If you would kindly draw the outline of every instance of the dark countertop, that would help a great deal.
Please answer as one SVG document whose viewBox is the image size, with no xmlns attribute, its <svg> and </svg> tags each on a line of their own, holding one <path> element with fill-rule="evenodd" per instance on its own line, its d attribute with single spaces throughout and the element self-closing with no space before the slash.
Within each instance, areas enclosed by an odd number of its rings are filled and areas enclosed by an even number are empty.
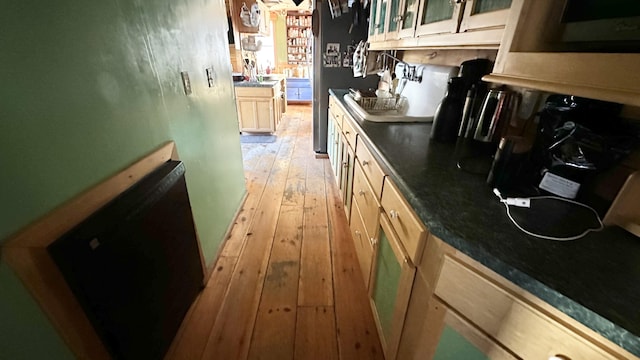
<svg viewBox="0 0 640 360">
<path fill-rule="evenodd" d="M 353 115 L 365 141 L 432 234 L 573 318 L 635 355 L 640 355 L 640 239 L 617 227 L 607 227 L 603 231 L 589 234 L 580 240 L 562 242 L 541 239 L 524 234 L 515 227 L 506 216 L 504 208 L 485 181 L 486 176 L 462 171 L 456 165 L 461 153 L 461 145 L 430 142 L 431 123 L 375 123 L 362 120 Z M 584 218 L 567 221 L 567 217 L 544 219 L 548 229 L 561 230 L 573 221 L 582 222 Z M 346 111 L 352 114 L 343 100 L 347 90 L 330 89 L 329 93 L 337 98 Z M 513 216 L 535 223 L 536 219 L 525 216 L 512 207 Z"/>
<path fill-rule="evenodd" d="M 272 87 L 274 86 L 282 80 L 265 80 L 261 82 L 246 81 L 242 81 L 238 82 L 234 81 L 234 86 L 237 87 Z"/>
</svg>

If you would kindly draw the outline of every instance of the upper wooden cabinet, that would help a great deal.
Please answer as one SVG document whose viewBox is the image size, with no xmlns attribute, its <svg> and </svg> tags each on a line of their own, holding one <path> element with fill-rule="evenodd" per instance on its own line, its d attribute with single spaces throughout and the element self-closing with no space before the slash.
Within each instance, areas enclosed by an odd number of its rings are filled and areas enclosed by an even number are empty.
<svg viewBox="0 0 640 360">
<path fill-rule="evenodd" d="M 589 37 L 602 35 L 605 31 L 596 24 L 592 24 L 593 30 L 582 29 L 583 41 L 566 41 L 569 24 L 562 22 L 563 11 L 568 0 L 513 0 L 512 9 L 502 45 L 499 50 L 493 73 L 484 80 L 500 83 L 621 103 L 640 107 L 640 54 L 637 49 L 621 48 L 618 42 L 607 39 L 599 41 L 589 41 Z M 625 31 L 624 20 L 609 19 L 613 27 L 620 23 L 615 32 Z"/>
<path fill-rule="evenodd" d="M 512 0 L 469 0 L 465 1 L 443 0 L 378 0 L 372 4 L 372 25 L 369 39 L 372 49 L 398 49 L 461 46 L 467 47 L 472 46 L 483 48 L 498 48 L 502 38 L 506 22 L 509 17 L 509 12 Z"/>
</svg>

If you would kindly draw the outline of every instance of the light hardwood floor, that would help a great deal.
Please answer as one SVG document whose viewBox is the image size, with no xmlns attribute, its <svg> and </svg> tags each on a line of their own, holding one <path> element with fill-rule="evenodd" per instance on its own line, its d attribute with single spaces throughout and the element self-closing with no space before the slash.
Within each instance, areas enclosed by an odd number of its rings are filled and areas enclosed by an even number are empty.
<svg viewBox="0 0 640 360">
<path fill-rule="evenodd" d="M 361 273 L 359 269 L 348 225 L 328 160 L 316 158 L 312 148 L 311 125 L 311 106 L 290 106 L 277 132 L 277 141 L 273 143 L 242 144 L 248 195 L 217 261 L 211 278 L 187 315 L 167 355 L 167 359 L 384 359 Z"/>
</svg>

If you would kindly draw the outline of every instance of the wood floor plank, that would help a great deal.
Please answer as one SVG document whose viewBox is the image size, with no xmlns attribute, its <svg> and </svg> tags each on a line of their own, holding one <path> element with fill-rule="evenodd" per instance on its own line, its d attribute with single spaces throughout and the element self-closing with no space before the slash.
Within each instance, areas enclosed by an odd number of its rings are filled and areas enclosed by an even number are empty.
<svg viewBox="0 0 640 360">
<path fill-rule="evenodd" d="M 302 230 L 300 226 L 302 222 L 303 212 L 302 206 L 291 206 L 283 205 L 281 209 L 277 229 L 262 293 L 261 299 L 249 353 L 249 359 L 272 359 L 276 360 L 293 359 L 296 322 L 296 308 L 298 288 L 300 251 L 302 236 Z"/>
<path fill-rule="evenodd" d="M 335 317 L 334 308 L 330 306 L 315 306 L 311 307 L 298 307 L 298 313 L 296 330 L 295 351 L 295 359 L 306 359 L 331 360 L 338 359 L 338 352 L 335 323 Z"/>
<path fill-rule="evenodd" d="M 340 359 L 384 359 L 384 357 L 378 336 L 361 272 L 357 260 L 354 247 L 339 192 L 335 184 L 329 163 L 325 160 L 325 180 L 327 184 L 327 197 L 329 213 L 330 239 L 331 237 L 333 264 L 333 273 L 336 290 L 335 297 L 336 327 L 337 326 Z"/>
<path fill-rule="evenodd" d="M 267 265 L 276 227 L 292 150 L 291 140 L 284 139 L 281 144 L 276 161 L 267 180 L 259 206 L 249 230 L 237 264 L 231 279 L 230 286 L 219 316 L 211 332 L 203 355 L 204 359 L 243 359 L 247 357 Z"/>
<path fill-rule="evenodd" d="M 305 196 L 302 251 L 301 256 L 300 288 L 298 299 L 298 306 L 313 306 L 322 305 L 329 306 L 333 305 L 333 282 L 331 270 L 331 253 L 328 228 L 327 205 L 326 201 L 323 160 L 315 159 L 309 161 L 307 169 L 307 191 Z"/>
<path fill-rule="evenodd" d="M 234 225 L 227 237 L 221 253 L 222 256 L 238 256 L 245 242 L 245 236 L 248 229 L 255 214 L 255 210 L 262 196 L 266 182 L 270 175 L 283 141 L 290 141 L 295 140 L 298 129 L 297 123 L 290 123 L 290 120 L 285 116 L 277 133 L 278 140 L 273 143 L 242 144 L 243 154 L 243 163 L 245 175 L 245 180 L 248 194 L 241 210 L 236 218 Z"/>
<path fill-rule="evenodd" d="M 202 334 L 209 334 L 214 324 L 227 290 L 229 283 L 237 258 L 225 257 L 220 257 L 217 261 L 212 275 L 206 286 L 192 306 L 187 317 L 185 319 L 171 349 L 165 359 L 170 360 L 181 360 L 200 359 L 204 351 L 208 337 Z"/>
</svg>

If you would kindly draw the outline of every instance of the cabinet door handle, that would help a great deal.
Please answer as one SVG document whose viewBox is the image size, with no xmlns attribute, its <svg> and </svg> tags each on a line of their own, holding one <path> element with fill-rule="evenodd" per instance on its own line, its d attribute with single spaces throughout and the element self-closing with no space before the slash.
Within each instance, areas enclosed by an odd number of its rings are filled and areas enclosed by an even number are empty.
<svg viewBox="0 0 640 360">
<path fill-rule="evenodd" d="M 389 216 L 393 219 L 395 219 L 399 218 L 399 214 L 398 212 L 394 210 L 390 210 L 389 212 Z"/>
<path fill-rule="evenodd" d="M 369 165 L 370 162 L 366 160 L 363 160 L 362 162 L 362 166 L 366 166 Z"/>
<path fill-rule="evenodd" d="M 572 360 L 567 356 L 559 354 L 557 354 L 548 358 L 550 360 Z"/>
<path fill-rule="evenodd" d="M 349 131 L 345 131 L 345 135 L 349 135 L 351 133 Z"/>
<path fill-rule="evenodd" d="M 348 162 L 343 162 L 342 165 L 344 168 L 348 168 L 349 166 Z"/>
<path fill-rule="evenodd" d="M 357 238 L 361 238 L 361 232 L 357 230 L 355 230 L 355 235 L 359 237 Z"/>
<path fill-rule="evenodd" d="M 377 243 L 377 240 L 374 238 L 370 238 L 370 243 L 372 247 L 375 247 Z"/>
<path fill-rule="evenodd" d="M 362 190 L 359 190 L 358 194 L 362 196 L 364 196 L 366 194 L 364 190 L 360 189 Z"/>
</svg>

